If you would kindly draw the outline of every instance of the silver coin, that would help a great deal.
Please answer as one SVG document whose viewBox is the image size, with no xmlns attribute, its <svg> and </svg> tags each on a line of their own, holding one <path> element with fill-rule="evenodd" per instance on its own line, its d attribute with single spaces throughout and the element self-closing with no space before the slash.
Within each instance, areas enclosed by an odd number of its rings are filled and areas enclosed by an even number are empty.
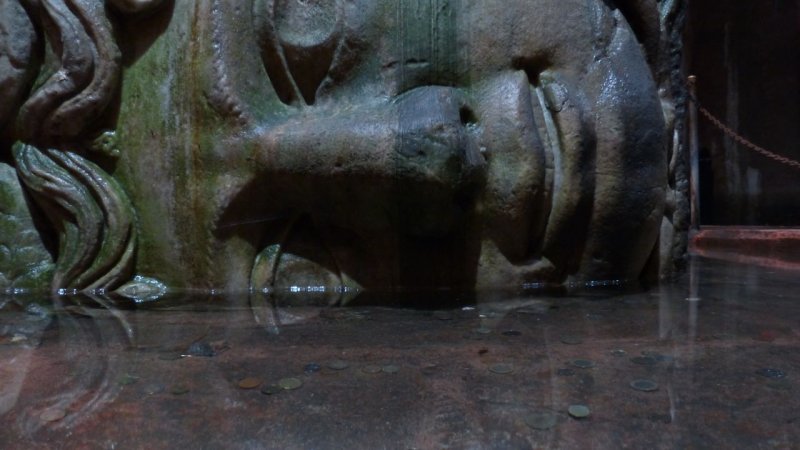
<svg viewBox="0 0 800 450">
<path fill-rule="evenodd" d="M 174 395 L 183 395 L 188 393 L 189 392 L 189 388 L 185 386 L 181 385 L 176 385 L 171 388 L 171 393 Z"/>
<path fill-rule="evenodd" d="M 571 335 L 563 335 L 560 339 L 561 342 L 568 345 L 576 345 L 581 344 L 583 343 L 583 339 L 579 336 Z"/>
<path fill-rule="evenodd" d="M 635 380 L 630 383 L 631 387 L 636 390 L 646 392 L 652 392 L 658 390 L 658 384 L 652 380 L 642 379 L 638 379 L 640 380 Z"/>
<path fill-rule="evenodd" d="M 576 367 L 585 369 L 594 367 L 595 366 L 594 362 L 589 360 L 583 359 L 577 359 L 572 361 L 572 365 Z"/>
<path fill-rule="evenodd" d="M 582 419 L 587 417 L 591 414 L 591 410 L 588 406 L 579 404 L 570 405 L 568 409 L 568 414 L 574 418 L 578 419 Z"/>
<path fill-rule="evenodd" d="M 489 367 L 489 371 L 498 374 L 509 374 L 513 372 L 514 368 L 512 364 L 504 363 L 499 363 L 493 365 Z"/>
<path fill-rule="evenodd" d="M 120 385 L 125 386 L 130 385 L 136 383 L 139 379 L 138 377 L 128 374 L 119 379 L 119 383 Z"/>
<path fill-rule="evenodd" d="M 760 369 L 755 373 L 761 376 L 772 379 L 782 379 L 786 377 L 786 373 L 780 369 L 768 368 L 763 368 L 765 369 Z"/>
<path fill-rule="evenodd" d="M 639 356 L 637 357 L 631 358 L 631 362 L 632 362 L 639 365 L 649 366 L 653 366 L 657 364 L 658 360 L 655 358 L 651 356 Z"/>
<path fill-rule="evenodd" d="M 287 390 L 294 390 L 300 388 L 303 384 L 302 380 L 295 378 L 291 377 L 289 378 L 285 378 L 280 380 L 278 384 L 282 389 Z"/>
<path fill-rule="evenodd" d="M 362 372 L 369 374 L 376 374 L 380 372 L 381 372 L 382 368 L 380 366 L 374 365 L 367 365 L 361 368 Z"/>
<path fill-rule="evenodd" d="M 340 360 L 332 360 L 334 361 L 330 361 L 327 365 L 328 368 L 334 370 L 342 370 L 346 369 L 350 366 L 349 365 L 346 361 Z"/>
<path fill-rule="evenodd" d="M 454 316 L 450 313 L 445 311 L 437 311 L 433 313 L 433 316 L 437 319 L 443 321 L 448 321 L 453 320 Z"/>
<path fill-rule="evenodd" d="M 390 364 L 382 367 L 381 370 L 385 373 L 393 374 L 399 372 L 400 368 L 396 365 Z"/>
<path fill-rule="evenodd" d="M 274 395 L 279 393 L 283 391 L 285 389 L 281 387 L 281 386 L 273 384 L 268 384 L 270 385 L 264 385 L 260 390 L 261 393 L 265 395 Z"/>
<path fill-rule="evenodd" d="M 554 427 L 557 423 L 558 418 L 553 412 L 535 412 L 525 416 L 524 421 L 528 427 L 538 430 L 548 430 Z"/>
</svg>

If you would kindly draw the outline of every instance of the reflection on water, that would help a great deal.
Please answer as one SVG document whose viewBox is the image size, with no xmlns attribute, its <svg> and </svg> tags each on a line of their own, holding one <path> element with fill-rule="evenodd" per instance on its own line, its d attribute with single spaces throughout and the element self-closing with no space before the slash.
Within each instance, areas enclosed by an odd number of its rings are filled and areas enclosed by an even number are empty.
<svg viewBox="0 0 800 450">
<path fill-rule="evenodd" d="M 328 308 L 318 299 L 307 305 L 301 295 L 279 300 L 263 293 L 233 296 L 168 296 L 154 302 L 134 302 L 97 296 L 45 299 L 15 295 L 0 299 L 0 443 L 3 448 L 124 447 L 169 448 L 179 445 L 190 448 L 528 448 L 533 447 L 792 448 L 799 433 L 800 399 L 796 380 L 800 371 L 800 280 L 795 273 L 698 260 L 682 280 L 649 291 L 591 290 L 578 294 L 538 291 L 522 296 L 505 293 L 465 297 L 443 293 L 408 293 L 410 303 L 422 304 L 447 297 L 450 304 L 468 299 L 470 304 L 440 309 L 406 309 L 366 306 Z"/>
</svg>

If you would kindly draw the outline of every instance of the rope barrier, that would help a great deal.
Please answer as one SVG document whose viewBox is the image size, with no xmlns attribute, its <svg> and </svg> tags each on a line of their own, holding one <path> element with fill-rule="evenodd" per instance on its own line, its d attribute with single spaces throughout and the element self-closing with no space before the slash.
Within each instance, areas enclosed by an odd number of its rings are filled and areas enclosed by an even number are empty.
<svg viewBox="0 0 800 450">
<path fill-rule="evenodd" d="M 752 142 L 739 134 L 715 116 L 708 110 L 702 106 L 695 96 L 689 94 L 689 99 L 696 105 L 700 113 L 715 126 L 738 143 L 760 154 L 765 157 L 773 160 L 777 162 L 794 168 L 800 170 L 800 161 L 774 153 Z"/>
</svg>

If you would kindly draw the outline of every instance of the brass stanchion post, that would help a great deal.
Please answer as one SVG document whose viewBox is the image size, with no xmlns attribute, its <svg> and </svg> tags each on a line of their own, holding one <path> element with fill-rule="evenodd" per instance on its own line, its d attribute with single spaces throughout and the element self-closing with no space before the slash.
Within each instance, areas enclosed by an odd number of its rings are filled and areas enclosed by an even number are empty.
<svg viewBox="0 0 800 450">
<path fill-rule="evenodd" d="M 689 111 L 689 138 L 690 176 L 690 198 L 691 220 L 691 228 L 695 230 L 699 229 L 700 223 L 700 203 L 699 180 L 699 143 L 698 120 L 698 107 L 695 100 L 697 98 L 696 85 L 696 76 L 692 75 L 688 77 L 688 86 L 690 98 L 688 103 Z"/>
</svg>

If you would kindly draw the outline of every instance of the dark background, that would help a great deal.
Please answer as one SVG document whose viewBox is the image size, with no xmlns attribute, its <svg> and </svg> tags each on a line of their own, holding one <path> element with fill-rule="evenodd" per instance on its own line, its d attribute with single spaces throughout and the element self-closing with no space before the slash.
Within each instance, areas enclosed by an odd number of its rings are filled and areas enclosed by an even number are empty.
<svg viewBox="0 0 800 450">
<path fill-rule="evenodd" d="M 689 4 L 689 15 L 686 31 L 686 65 L 689 73 L 697 75 L 698 98 L 707 109 L 751 141 L 773 152 L 800 160 L 800 87 L 797 82 L 800 71 L 800 0 L 691 0 Z M 800 226 L 800 171 L 763 157 L 727 138 L 707 120 L 700 115 L 701 225 L 751 225 Z"/>
</svg>

